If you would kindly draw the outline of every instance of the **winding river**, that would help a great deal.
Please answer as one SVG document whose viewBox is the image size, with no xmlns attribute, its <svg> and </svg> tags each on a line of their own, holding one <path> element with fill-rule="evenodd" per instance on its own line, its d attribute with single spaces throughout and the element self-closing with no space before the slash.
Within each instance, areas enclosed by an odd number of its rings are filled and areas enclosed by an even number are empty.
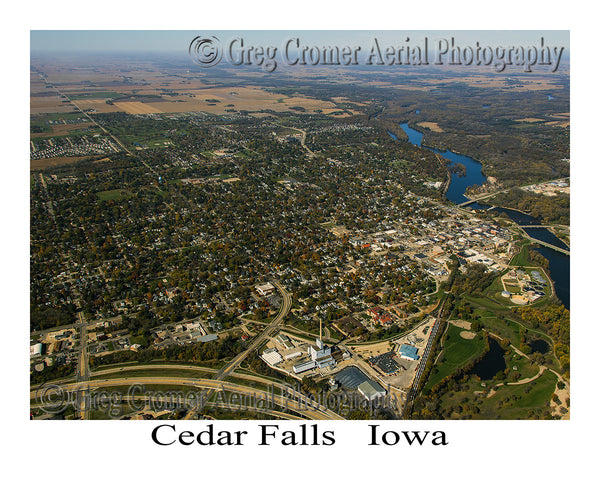
<svg viewBox="0 0 600 480">
<path fill-rule="evenodd" d="M 465 166 L 467 172 L 463 175 L 451 172 L 451 181 L 445 196 L 454 203 L 459 204 L 469 200 L 464 194 L 469 186 L 476 185 L 483 185 L 486 181 L 486 177 L 481 173 L 482 166 L 479 162 L 467 156 L 448 151 L 443 151 L 436 149 L 422 146 L 423 133 L 411 128 L 407 123 L 403 123 L 399 125 L 407 135 L 410 144 L 436 152 L 444 158 L 450 160 L 449 168 L 459 163 Z M 549 273 L 554 283 L 556 294 L 566 308 L 570 310 L 570 261 L 569 256 L 541 245 L 534 249 L 549 260 Z M 536 225 L 540 222 L 530 215 L 515 210 L 495 207 L 495 210 L 503 212 L 524 229 L 531 237 L 562 248 L 569 251 L 567 246 L 551 232 L 544 228 L 528 228 L 527 225 Z M 468 206 L 474 209 L 489 209 L 490 205 L 483 205 L 475 203 Z M 397 136 L 388 132 L 393 139 L 397 140 Z"/>
</svg>

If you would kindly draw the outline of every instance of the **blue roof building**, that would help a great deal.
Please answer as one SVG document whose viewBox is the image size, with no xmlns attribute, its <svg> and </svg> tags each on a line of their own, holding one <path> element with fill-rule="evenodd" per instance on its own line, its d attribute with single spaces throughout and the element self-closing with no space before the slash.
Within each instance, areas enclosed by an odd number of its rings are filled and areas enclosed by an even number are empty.
<svg viewBox="0 0 600 480">
<path fill-rule="evenodd" d="M 418 360 L 419 356 L 417 355 L 418 351 L 419 350 L 415 347 L 407 344 L 403 344 L 400 348 L 400 357 L 405 359 L 412 360 Z"/>
</svg>

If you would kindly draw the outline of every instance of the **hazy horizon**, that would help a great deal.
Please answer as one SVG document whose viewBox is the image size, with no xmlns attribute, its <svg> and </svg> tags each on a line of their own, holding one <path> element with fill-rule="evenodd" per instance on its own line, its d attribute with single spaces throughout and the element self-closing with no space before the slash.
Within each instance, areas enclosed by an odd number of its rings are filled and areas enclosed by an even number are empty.
<svg viewBox="0 0 600 480">
<path fill-rule="evenodd" d="M 494 46 L 530 45 L 539 43 L 540 37 L 544 38 L 546 45 L 564 47 L 566 56 L 570 49 L 570 32 L 565 30 L 423 30 L 401 30 L 397 31 L 385 30 L 251 30 L 178 30 L 172 31 L 158 30 L 30 30 L 30 52 L 38 54 L 49 53 L 135 53 L 139 52 L 158 53 L 186 53 L 190 42 L 196 35 L 216 36 L 224 41 L 241 36 L 250 44 L 271 45 L 279 47 L 289 37 L 299 37 L 304 44 L 319 45 L 356 45 L 371 41 L 375 36 L 382 44 L 403 45 L 409 36 L 411 44 L 417 44 L 427 37 L 431 43 L 442 38 L 449 39 L 453 36 L 458 44 L 474 46 L 477 41 L 484 45 Z"/>
</svg>

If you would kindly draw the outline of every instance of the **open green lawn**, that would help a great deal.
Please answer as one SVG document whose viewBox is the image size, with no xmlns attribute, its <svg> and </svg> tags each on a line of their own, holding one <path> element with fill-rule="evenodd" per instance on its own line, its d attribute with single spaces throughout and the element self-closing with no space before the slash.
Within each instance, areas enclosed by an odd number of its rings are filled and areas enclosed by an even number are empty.
<svg viewBox="0 0 600 480">
<path fill-rule="evenodd" d="M 519 242 L 520 243 L 516 245 L 522 247 L 520 251 L 510 261 L 509 265 L 514 266 L 527 266 L 531 264 L 528 261 L 528 250 L 531 243 L 530 241 L 523 241 L 523 243 Z"/>
<path fill-rule="evenodd" d="M 431 388 L 444 378 L 456 370 L 456 369 L 465 365 L 472 359 L 483 353 L 486 343 L 482 333 L 478 333 L 474 339 L 470 340 L 461 337 L 459 333 L 465 330 L 450 324 L 447 332 L 448 337 L 445 341 L 442 355 L 438 360 L 427 382 L 426 389 Z"/>
<path fill-rule="evenodd" d="M 513 294 L 520 294 L 521 292 L 521 290 L 519 286 L 515 284 L 513 284 L 505 283 L 506 290 Z"/>
<path fill-rule="evenodd" d="M 496 316 L 487 314 L 486 316 L 481 316 L 479 320 L 484 329 L 496 334 L 501 337 L 509 340 L 514 345 L 519 345 L 521 336 L 520 333 L 520 327 L 515 323 L 506 319 L 498 319 Z"/>
<path fill-rule="evenodd" d="M 510 348 L 509 349 L 510 355 L 505 356 L 507 367 L 511 372 L 515 371 L 513 367 L 517 367 L 517 371 L 520 375 L 519 380 L 532 377 L 538 374 L 540 366 L 534 364 L 528 359 L 520 355 Z"/>
<path fill-rule="evenodd" d="M 481 382 L 474 377 L 458 392 L 450 391 L 440 397 L 440 409 L 445 410 L 451 408 L 455 409 L 462 405 L 472 405 L 478 408 L 478 412 L 470 412 L 471 418 L 476 419 L 522 419 L 531 418 L 535 415 L 544 416 L 546 405 L 555 389 L 557 376 L 547 370 L 541 377 L 527 384 L 510 386 L 503 385 L 498 388 L 495 394 L 488 398 L 477 395 L 473 392 L 482 390 Z M 451 418 L 460 418 L 455 413 Z"/>
<path fill-rule="evenodd" d="M 96 194 L 101 201 L 120 200 L 129 198 L 133 195 L 130 191 L 123 189 L 115 189 L 113 190 L 103 191 Z"/>
<path fill-rule="evenodd" d="M 133 345 L 137 344 L 142 346 L 143 347 L 147 346 L 147 340 L 142 336 L 137 336 L 131 335 L 129 339 L 131 344 L 132 345 Z"/>
<path fill-rule="evenodd" d="M 173 143 L 170 139 L 164 138 L 160 138 L 162 139 L 158 139 L 147 141 L 146 144 L 151 147 L 167 147 L 173 145 Z"/>
<path fill-rule="evenodd" d="M 542 409 L 550 398 L 555 389 L 557 378 L 553 373 L 546 371 L 543 375 L 534 381 L 527 384 L 512 386 L 500 386 L 494 396 L 484 399 L 480 407 L 480 414 L 482 418 L 521 419 L 529 417 L 529 410 Z"/>
</svg>

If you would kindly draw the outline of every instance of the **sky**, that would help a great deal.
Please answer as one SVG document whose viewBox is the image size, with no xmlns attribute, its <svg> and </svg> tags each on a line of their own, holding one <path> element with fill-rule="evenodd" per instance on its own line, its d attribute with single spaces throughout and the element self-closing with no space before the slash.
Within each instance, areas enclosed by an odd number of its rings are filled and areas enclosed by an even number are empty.
<svg viewBox="0 0 600 480">
<path fill-rule="evenodd" d="M 408 30 L 396 31 L 369 31 L 365 30 L 351 31 L 328 30 L 316 31 L 301 30 L 291 31 L 280 30 L 256 31 L 230 30 L 231 31 L 157 30 L 30 30 L 30 53 L 59 53 L 70 52 L 77 53 L 100 52 L 179 52 L 186 53 L 191 40 L 198 35 L 214 35 L 223 42 L 236 37 L 243 37 L 245 41 L 264 46 L 281 46 L 283 42 L 289 38 L 299 37 L 303 43 L 313 45 L 356 45 L 369 42 L 375 37 L 383 44 L 397 45 L 402 44 L 409 38 L 411 43 L 416 43 L 427 37 L 430 42 L 454 37 L 457 42 L 474 46 L 478 40 L 481 45 L 498 46 L 525 46 L 539 43 L 541 36 L 548 45 L 569 48 L 569 31 L 563 30 L 540 31 L 528 30 L 482 31 L 469 30 L 439 31 L 412 31 Z"/>
</svg>

